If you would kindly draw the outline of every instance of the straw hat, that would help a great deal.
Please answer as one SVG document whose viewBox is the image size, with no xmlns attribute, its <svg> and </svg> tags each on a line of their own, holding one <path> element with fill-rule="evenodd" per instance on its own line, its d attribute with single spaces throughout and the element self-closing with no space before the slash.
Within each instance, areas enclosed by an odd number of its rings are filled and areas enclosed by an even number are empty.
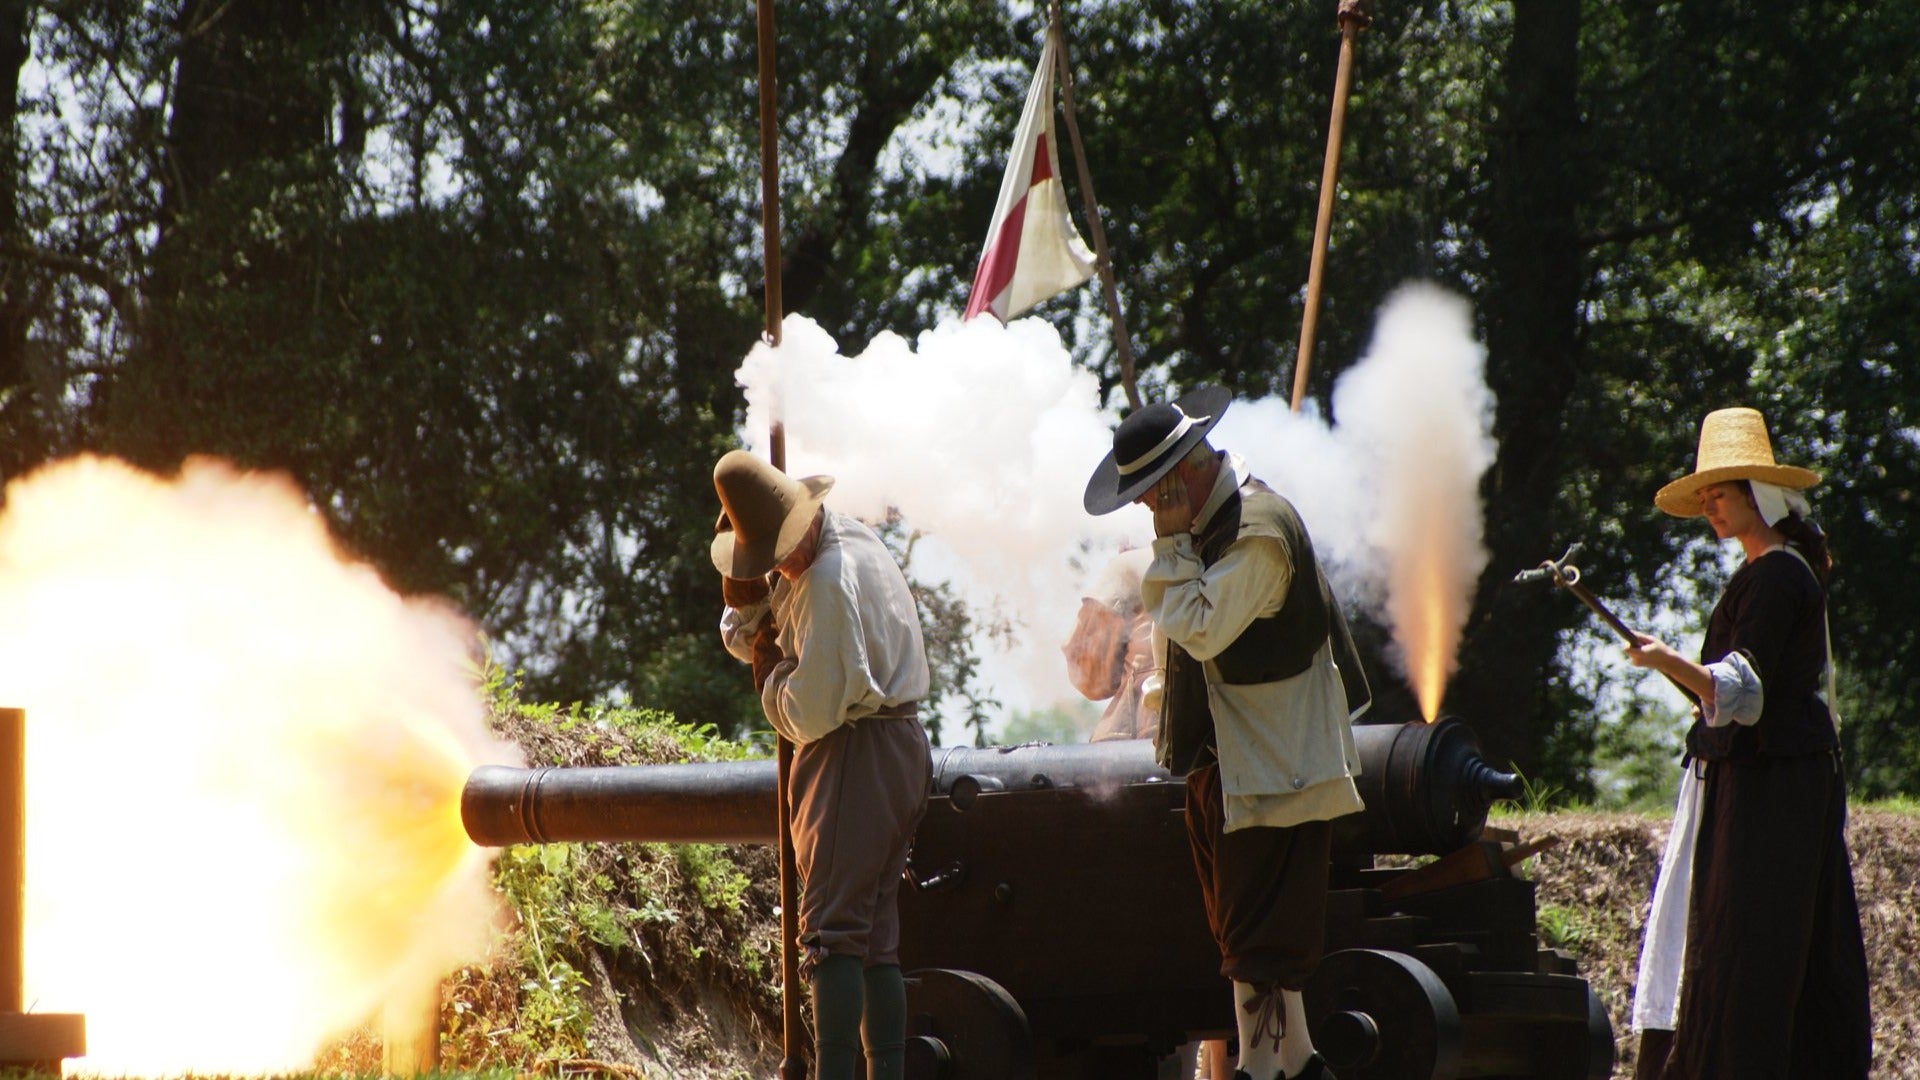
<svg viewBox="0 0 1920 1080">
<path fill-rule="evenodd" d="M 1171 403 L 1151 403 L 1131 413 L 1115 428 L 1112 450 L 1100 464 L 1088 483 L 1083 499 L 1084 508 L 1092 515 L 1105 515 L 1129 504 L 1181 461 L 1192 448 L 1204 440 L 1231 402 L 1231 393 L 1220 386 L 1206 386 L 1194 390 Z"/>
<path fill-rule="evenodd" d="M 742 579 L 763 576 L 794 551 L 804 537 L 834 480 L 829 476 L 811 476 L 795 480 L 744 450 L 734 450 L 721 457 L 714 470 L 714 485 L 723 508 L 711 547 L 712 562 L 723 575 Z"/>
<path fill-rule="evenodd" d="M 1673 516 L 1692 517 L 1703 514 L 1699 492 L 1708 485 L 1737 480 L 1759 481 L 1798 491 L 1818 483 L 1821 477 L 1808 469 L 1776 463 L 1763 415 L 1752 408 L 1735 407 L 1711 411 L 1702 422 L 1695 471 L 1662 487 L 1655 496 L 1655 506 Z"/>
</svg>

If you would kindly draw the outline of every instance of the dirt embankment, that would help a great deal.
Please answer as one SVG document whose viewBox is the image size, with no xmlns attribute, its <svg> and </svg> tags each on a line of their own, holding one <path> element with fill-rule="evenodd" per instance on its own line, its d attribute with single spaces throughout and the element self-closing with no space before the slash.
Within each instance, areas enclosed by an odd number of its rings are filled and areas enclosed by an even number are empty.
<svg viewBox="0 0 1920 1080">
<path fill-rule="evenodd" d="M 1536 882 L 1543 935 L 1579 958 L 1582 972 L 1607 1005 L 1616 1032 L 1616 1078 L 1631 1077 L 1637 1046 L 1630 1028 L 1630 1010 L 1647 904 L 1670 820 L 1618 814 L 1550 814 L 1503 820 L 1527 839 L 1554 835 L 1560 843 L 1535 857 L 1524 872 Z M 1872 987 L 1875 1051 L 1874 1080 L 1920 1079 L 1920 817 L 1883 811 L 1853 812 L 1849 838 Z"/>
</svg>

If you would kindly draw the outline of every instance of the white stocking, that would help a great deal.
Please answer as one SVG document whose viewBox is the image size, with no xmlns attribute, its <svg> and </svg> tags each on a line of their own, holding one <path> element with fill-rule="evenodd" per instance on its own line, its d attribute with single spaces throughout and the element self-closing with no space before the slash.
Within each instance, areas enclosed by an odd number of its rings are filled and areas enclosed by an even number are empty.
<svg viewBox="0 0 1920 1080">
<path fill-rule="evenodd" d="M 1286 1020 L 1282 993 L 1275 989 L 1263 991 L 1251 984 L 1235 981 L 1233 987 L 1239 1042 L 1238 1069 L 1246 1073 L 1255 1080 L 1272 1080 L 1282 1069 L 1283 1030 Z"/>
<path fill-rule="evenodd" d="M 1303 996 L 1300 991 L 1280 990 L 1284 1012 L 1284 1034 L 1279 1053 L 1282 1065 L 1287 1076 L 1296 1076 L 1303 1070 L 1314 1052 L 1314 1048 L 1304 1011 Z"/>
</svg>

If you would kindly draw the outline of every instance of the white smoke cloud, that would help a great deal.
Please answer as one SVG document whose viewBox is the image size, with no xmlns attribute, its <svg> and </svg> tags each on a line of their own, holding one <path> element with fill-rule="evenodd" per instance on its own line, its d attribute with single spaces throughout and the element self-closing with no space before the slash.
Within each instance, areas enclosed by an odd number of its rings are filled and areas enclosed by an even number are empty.
<svg viewBox="0 0 1920 1080">
<path fill-rule="evenodd" d="M 1110 448 L 1117 411 L 1100 406 L 1095 377 L 1074 365 L 1053 328 L 1039 319 L 948 321 L 911 342 L 887 332 L 851 358 L 813 321 L 791 314 L 780 347 L 757 346 L 737 372 L 749 405 L 744 439 L 762 455 L 776 414 L 785 427 L 789 472 L 836 476 L 832 505 L 871 519 L 891 506 L 940 545 L 915 573 L 949 580 L 977 605 L 997 602 L 1017 617 L 1021 640 L 994 665 L 1014 683 L 994 687 L 1011 704 L 1043 705 L 1072 697 L 1058 645 L 1068 637 L 1087 579 L 1119 548 L 1151 543 L 1151 517 L 1137 506 L 1095 519 L 1081 508 L 1086 480 Z M 1484 564 L 1477 482 L 1492 458 L 1491 402 L 1467 304 L 1434 286 L 1402 287 L 1383 307 L 1368 354 L 1338 380 L 1333 397 L 1336 426 L 1312 411 L 1295 414 L 1281 397 L 1234 403 L 1209 440 L 1236 455 L 1300 508 L 1335 587 L 1349 607 L 1388 615 L 1409 602 L 1416 579 L 1408 567 L 1428 566 L 1447 591 L 1438 632 L 1427 609 L 1403 618 L 1402 647 L 1444 647 L 1450 664 L 1471 584 Z"/>
</svg>

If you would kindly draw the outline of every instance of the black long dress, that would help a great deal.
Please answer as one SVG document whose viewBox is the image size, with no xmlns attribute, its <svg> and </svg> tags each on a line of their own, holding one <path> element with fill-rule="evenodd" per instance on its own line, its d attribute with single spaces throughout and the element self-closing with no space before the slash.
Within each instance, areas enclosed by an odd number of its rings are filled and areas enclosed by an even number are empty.
<svg viewBox="0 0 1920 1080">
<path fill-rule="evenodd" d="M 1865 956 L 1845 836 L 1846 794 L 1833 721 L 1821 694 L 1827 652 L 1824 590 L 1798 555 L 1779 548 L 1750 561 L 1733 576 L 1711 616 L 1700 660 L 1710 664 L 1741 651 L 1760 676 L 1765 703 L 1756 724 L 1710 728 L 1698 721 L 1687 736 L 1691 767 L 1705 770 L 1678 1020 L 1666 1078 L 1766 1078 L 1773 1077 L 1866 1078 L 1870 1072 L 1872 1035 Z"/>
</svg>

